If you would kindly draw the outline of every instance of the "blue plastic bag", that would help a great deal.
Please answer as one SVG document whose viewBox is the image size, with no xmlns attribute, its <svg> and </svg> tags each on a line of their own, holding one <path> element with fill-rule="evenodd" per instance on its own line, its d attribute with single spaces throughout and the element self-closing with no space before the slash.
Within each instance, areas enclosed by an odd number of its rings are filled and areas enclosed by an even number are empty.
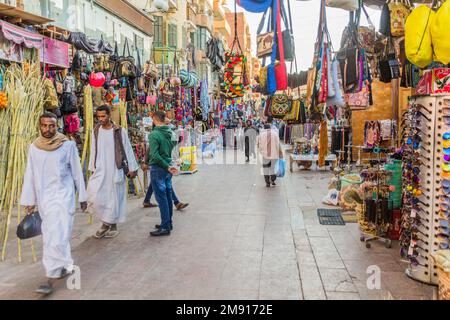
<svg viewBox="0 0 450 320">
<path fill-rule="evenodd" d="M 275 170 L 277 177 L 281 178 L 285 176 L 286 166 L 286 161 L 283 159 L 279 159 L 276 164 L 275 169 Z"/>
</svg>

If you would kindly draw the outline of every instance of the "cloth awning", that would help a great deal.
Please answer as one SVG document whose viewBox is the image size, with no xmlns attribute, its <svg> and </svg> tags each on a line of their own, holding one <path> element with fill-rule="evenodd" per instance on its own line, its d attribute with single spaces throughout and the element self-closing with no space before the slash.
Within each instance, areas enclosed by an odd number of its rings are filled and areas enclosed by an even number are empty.
<svg viewBox="0 0 450 320">
<path fill-rule="evenodd" d="M 87 37 L 85 33 L 79 32 L 73 32 L 67 37 L 61 37 L 62 41 L 72 44 L 77 50 L 82 50 L 89 54 L 95 54 L 99 53 L 114 54 L 114 48 L 108 43 L 103 40 L 94 40 Z"/>
<path fill-rule="evenodd" d="M 43 36 L 31 32 L 24 29 L 11 24 L 4 21 L 0 21 L 2 31 L 5 38 L 17 44 L 22 45 L 22 44 L 28 48 L 32 48 L 41 49 L 43 46 Z"/>
<path fill-rule="evenodd" d="M 271 6 L 273 2 L 272 1 L 274 0 L 237 0 L 237 4 L 241 7 L 247 11 L 255 13 L 259 13 L 264 12 Z"/>
</svg>

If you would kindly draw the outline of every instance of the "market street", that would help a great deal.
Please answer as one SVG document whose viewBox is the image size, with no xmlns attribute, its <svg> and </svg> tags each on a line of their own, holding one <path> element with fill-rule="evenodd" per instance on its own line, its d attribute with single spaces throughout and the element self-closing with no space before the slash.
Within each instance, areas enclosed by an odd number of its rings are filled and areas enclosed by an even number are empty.
<svg viewBox="0 0 450 320">
<path fill-rule="evenodd" d="M 141 209 L 142 198 L 129 201 L 128 222 L 118 227 L 121 233 L 117 238 L 97 240 L 91 237 L 98 225 L 98 221 L 89 226 L 87 217 L 78 212 L 72 245 L 74 260 L 81 270 L 81 290 L 71 290 L 59 289 L 49 298 L 57 299 L 432 299 L 433 287 L 420 284 L 404 276 L 405 264 L 400 263 L 398 248 L 387 249 L 382 244 L 374 243 L 371 249 L 367 249 L 359 240 L 358 224 L 349 222 L 346 226 L 320 226 L 315 208 L 325 206 L 321 204 L 330 176 L 330 171 L 301 171 L 296 168 L 293 173 L 278 181 L 278 187 L 267 189 L 256 164 L 241 165 L 202 165 L 197 174 L 175 177 L 174 186 L 180 200 L 189 202 L 190 206 L 183 212 L 174 211 L 174 232 L 168 237 L 150 238 L 148 234 L 154 224 L 159 223 L 159 209 Z M 42 299 L 34 290 L 44 280 L 41 262 L 31 263 L 31 251 L 28 243 L 23 246 L 24 263 L 16 263 L 15 238 L 10 242 L 8 259 L 0 264 L 0 299 Z M 366 268 L 375 264 L 381 268 L 381 290 L 368 290 L 366 283 L 368 276 Z M 38 260 L 42 255 L 39 247 Z"/>
</svg>

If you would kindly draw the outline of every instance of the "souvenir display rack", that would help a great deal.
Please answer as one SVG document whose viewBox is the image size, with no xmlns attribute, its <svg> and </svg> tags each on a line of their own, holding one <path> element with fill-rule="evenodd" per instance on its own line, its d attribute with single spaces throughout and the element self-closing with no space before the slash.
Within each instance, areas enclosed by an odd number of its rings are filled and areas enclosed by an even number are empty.
<svg viewBox="0 0 450 320">
<path fill-rule="evenodd" d="M 403 164 L 404 178 L 402 227 L 401 242 L 401 255 L 409 261 L 409 266 L 406 271 L 407 276 L 424 283 L 437 284 L 438 280 L 437 268 L 434 263 L 431 255 L 441 249 L 448 249 L 448 207 L 450 199 L 447 195 L 450 193 L 450 184 L 448 169 L 449 151 L 447 140 L 450 139 L 448 120 L 446 114 L 450 114 L 450 96 L 418 96 L 410 98 L 410 107 L 404 115 L 402 120 Z"/>
</svg>

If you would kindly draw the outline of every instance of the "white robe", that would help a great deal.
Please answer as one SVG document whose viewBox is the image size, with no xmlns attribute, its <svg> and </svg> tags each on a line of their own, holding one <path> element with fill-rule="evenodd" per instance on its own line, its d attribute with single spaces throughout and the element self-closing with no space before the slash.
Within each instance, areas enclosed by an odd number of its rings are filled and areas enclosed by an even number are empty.
<svg viewBox="0 0 450 320">
<path fill-rule="evenodd" d="M 75 209 L 75 194 L 78 190 L 80 203 L 87 201 L 85 185 L 77 149 L 74 142 L 65 141 L 60 148 L 51 152 L 40 150 L 32 144 L 29 149 L 28 158 L 20 204 L 24 206 L 37 205 L 42 220 L 43 254 L 43 262 L 47 277 L 57 279 L 60 275 L 63 267 L 70 271 L 73 266 L 73 261 L 71 255 L 70 243 Z"/>
<path fill-rule="evenodd" d="M 88 205 L 91 213 L 98 215 L 103 222 L 110 224 L 117 224 L 125 221 L 127 196 L 126 193 L 126 181 L 123 169 L 118 170 L 115 161 L 114 129 L 106 130 L 100 127 L 98 136 L 97 153 L 97 159 L 95 164 L 95 147 L 96 143 L 94 134 L 92 133 L 91 155 L 90 159 L 89 170 L 94 173 L 89 180 L 87 191 L 88 195 Z M 122 128 L 122 139 L 130 171 L 137 171 L 139 166 L 135 158 L 133 150 L 126 131 Z"/>
</svg>

